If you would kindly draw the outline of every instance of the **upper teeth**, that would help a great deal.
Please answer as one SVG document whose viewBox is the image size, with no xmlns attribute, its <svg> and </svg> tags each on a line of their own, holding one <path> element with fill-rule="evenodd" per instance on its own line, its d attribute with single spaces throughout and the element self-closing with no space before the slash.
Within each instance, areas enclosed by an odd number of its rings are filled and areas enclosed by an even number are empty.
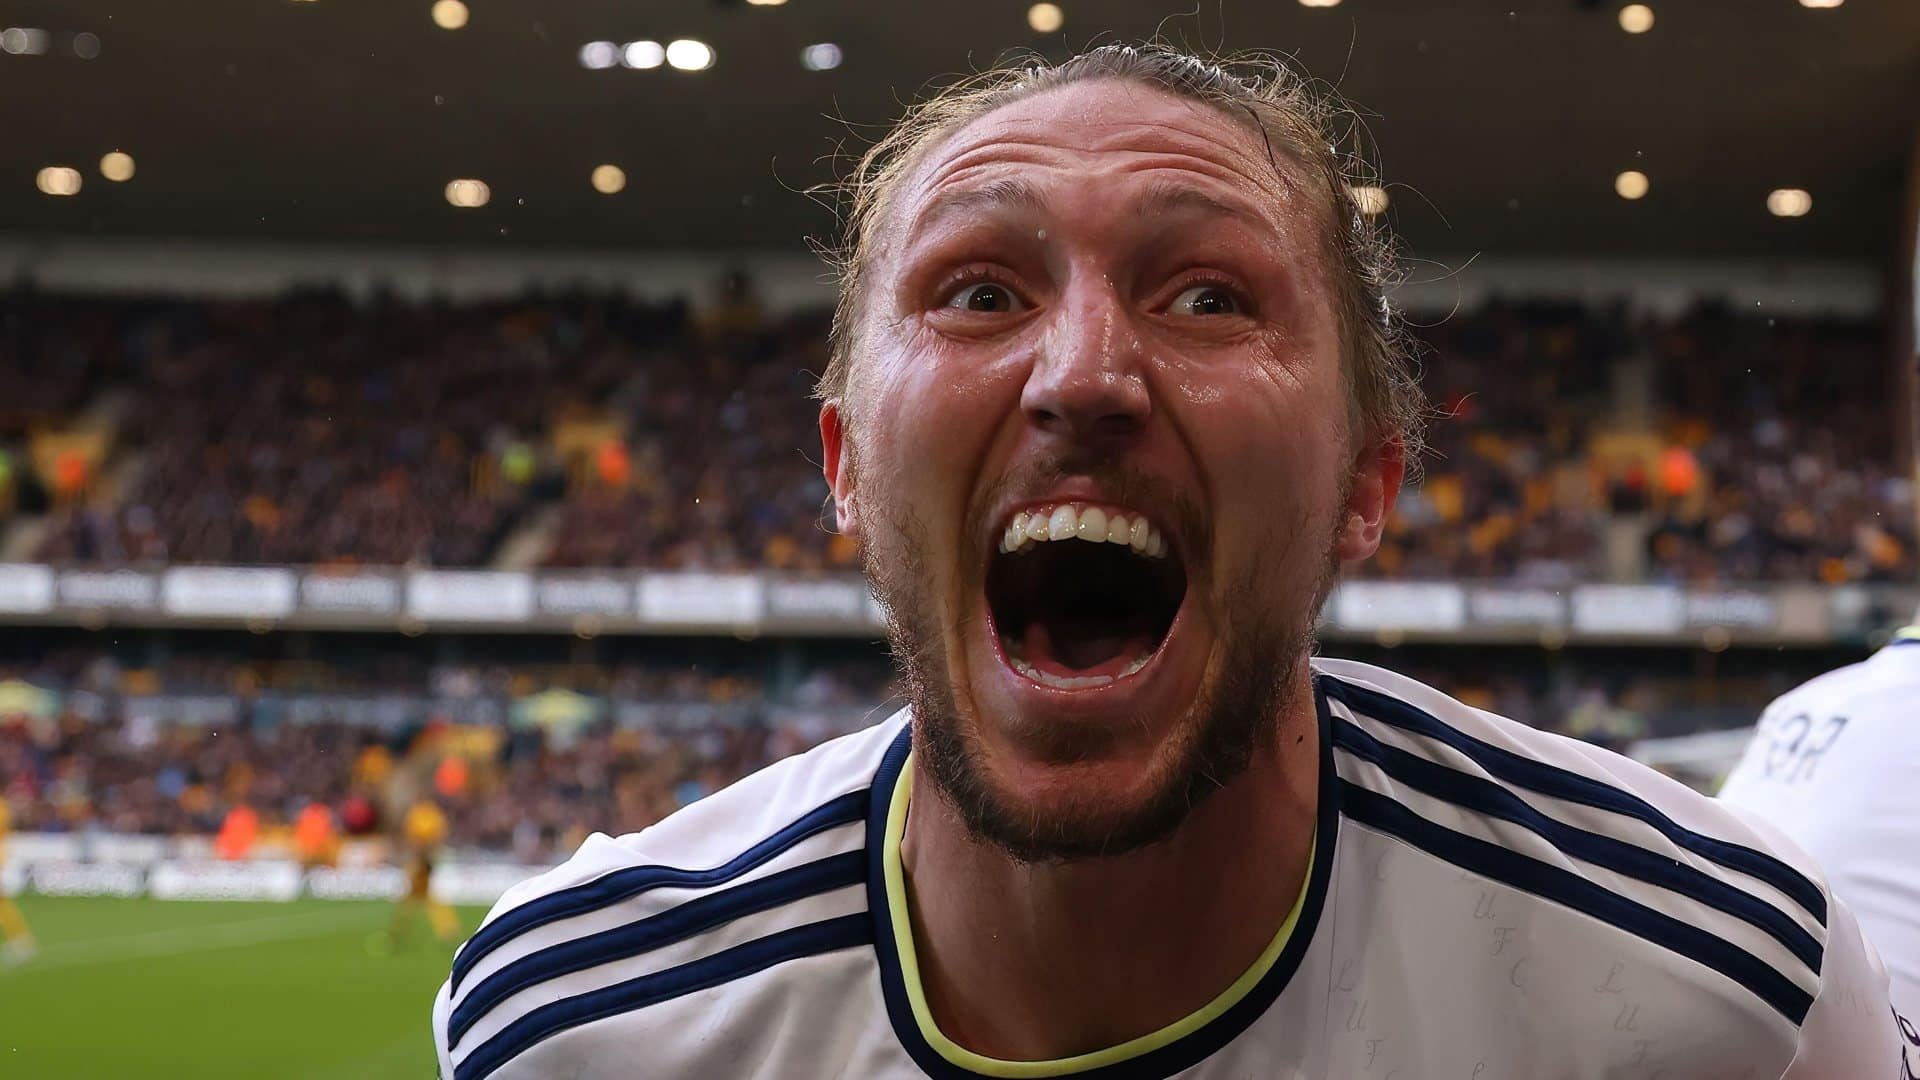
<svg viewBox="0 0 1920 1080">
<path fill-rule="evenodd" d="M 1071 539 L 1129 545 L 1138 553 L 1153 558 L 1165 557 L 1167 549 L 1160 530 L 1142 515 L 1094 505 L 1069 503 L 1033 508 L 1016 514 L 1005 529 L 999 547 L 1002 553 L 1020 551 L 1038 542 Z"/>
</svg>

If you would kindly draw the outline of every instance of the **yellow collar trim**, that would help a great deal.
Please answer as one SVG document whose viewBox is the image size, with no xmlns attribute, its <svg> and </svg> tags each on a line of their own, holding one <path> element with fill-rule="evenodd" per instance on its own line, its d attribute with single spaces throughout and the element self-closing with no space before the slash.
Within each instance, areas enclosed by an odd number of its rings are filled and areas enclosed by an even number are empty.
<svg viewBox="0 0 1920 1080">
<path fill-rule="evenodd" d="M 924 1040 L 949 1063 L 985 1076 L 1007 1078 L 1057 1077 L 1114 1064 L 1157 1050 L 1208 1025 L 1246 996 L 1270 971 L 1295 931 L 1310 889 L 1315 852 L 1310 847 L 1307 871 L 1297 900 L 1273 939 L 1252 965 L 1226 990 L 1195 1012 L 1156 1031 L 1107 1048 L 1058 1059 L 1038 1061 L 1016 1061 L 987 1057 L 962 1048 L 940 1031 L 931 1014 L 919 974 L 900 855 L 914 772 L 911 753 L 899 776 L 890 800 L 883 849 L 883 865 L 893 933 L 906 993 L 916 1023 Z"/>
<path fill-rule="evenodd" d="M 1895 632 L 1894 636 L 1894 640 L 1920 640 L 1920 624 L 1910 625 Z"/>
</svg>

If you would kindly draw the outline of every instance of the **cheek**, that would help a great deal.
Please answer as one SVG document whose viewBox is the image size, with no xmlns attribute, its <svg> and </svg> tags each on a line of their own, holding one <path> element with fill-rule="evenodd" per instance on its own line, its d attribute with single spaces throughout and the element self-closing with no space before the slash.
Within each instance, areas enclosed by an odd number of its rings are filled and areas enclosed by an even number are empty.
<svg viewBox="0 0 1920 1080">
<path fill-rule="evenodd" d="M 888 487 L 923 510 L 959 514 L 998 432 L 1004 428 L 1009 409 L 1018 409 L 1018 386 L 1008 366 L 961 354 L 929 335 L 901 327 L 899 336 L 871 353 L 855 388 L 863 402 L 865 437 L 858 440 L 867 471 L 878 465 L 892 473 Z"/>
<path fill-rule="evenodd" d="M 1326 439 L 1312 429 L 1319 425 L 1301 416 L 1279 418 L 1247 417 L 1243 423 L 1213 425 L 1212 444 L 1205 454 L 1215 462 L 1217 511 L 1225 520 L 1244 523 L 1251 529 L 1229 528 L 1229 534 L 1240 534 L 1243 544 L 1268 545 L 1279 531 L 1296 532 L 1309 518 L 1326 513 L 1325 505 L 1338 496 L 1340 464 Z"/>
<path fill-rule="evenodd" d="M 1223 556 L 1230 559 L 1271 558 L 1276 552 L 1275 543 L 1314 528 L 1340 494 L 1346 463 L 1342 457 L 1346 426 L 1344 395 L 1333 360 L 1293 363 L 1273 357 L 1214 367 L 1212 378 L 1188 380 L 1194 388 L 1182 393 L 1181 406 L 1188 416 L 1183 425 L 1211 481 Z"/>
</svg>

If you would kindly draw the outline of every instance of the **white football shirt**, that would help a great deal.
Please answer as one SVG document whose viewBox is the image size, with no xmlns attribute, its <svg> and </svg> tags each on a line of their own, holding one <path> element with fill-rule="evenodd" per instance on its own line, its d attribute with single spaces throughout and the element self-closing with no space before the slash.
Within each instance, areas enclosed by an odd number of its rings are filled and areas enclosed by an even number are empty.
<svg viewBox="0 0 1920 1080">
<path fill-rule="evenodd" d="M 906 715 L 771 766 L 633 836 L 591 838 L 570 862 L 511 890 L 461 950 L 433 1011 L 444 1080 L 647 1077 L 782 1080 L 835 1077 L 1324 1078 L 1511 1080 L 1584 1077 L 1661 1078 L 1898 1077 L 1902 1052 L 1881 967 L 1809 859 L 1777 834 L 1625 758 L 1472 709 L 1414 681 L 1362 664 L 1317 659 L 1314 680 L 1321 730 L 1321 809 L 1306 886 L 1267 949 L 1233 986 L 1186 1019 L 1122 1045 L 1053 1062 L 1002 1062 L 970 1053 L 944 1037 L 928 1013 L 918 978 L 898 852 L 913 775 Z"/>
<path fill-rule="evenodd" d="M 1864 662 L 1826 673 L 1785 694 L 1764 711 L 1752 741 L 1720 792 L 1721 799 L 1770 821 L 1811 854 L 1827 874 L 1832 888 L 1853 911 L 1890 972 L 1894 1005 L 1902 1016 L 1920 1024 L 1920 627 L 1914 627 Z"/>
</svg>

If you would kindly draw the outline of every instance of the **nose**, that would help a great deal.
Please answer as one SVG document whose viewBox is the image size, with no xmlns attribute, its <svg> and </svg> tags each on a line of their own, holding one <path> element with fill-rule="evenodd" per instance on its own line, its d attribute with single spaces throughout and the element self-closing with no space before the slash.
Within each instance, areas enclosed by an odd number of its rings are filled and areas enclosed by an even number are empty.
<svg viewBox="0 0 1920 1080">
<path fill-rule="evenodd" d="M 1107 280 L 1095 277 L 1064 292 L 1052 326 L 1041 339 L 1035 361 L 1022 393 L 1021 406 L 1030 423 L 1045 433 L 1078 443 L 1109 448 L 1128 441 L 1143 431 L 1152 408 L 1139 337 L 1120 298 Z"/>
</svg>

